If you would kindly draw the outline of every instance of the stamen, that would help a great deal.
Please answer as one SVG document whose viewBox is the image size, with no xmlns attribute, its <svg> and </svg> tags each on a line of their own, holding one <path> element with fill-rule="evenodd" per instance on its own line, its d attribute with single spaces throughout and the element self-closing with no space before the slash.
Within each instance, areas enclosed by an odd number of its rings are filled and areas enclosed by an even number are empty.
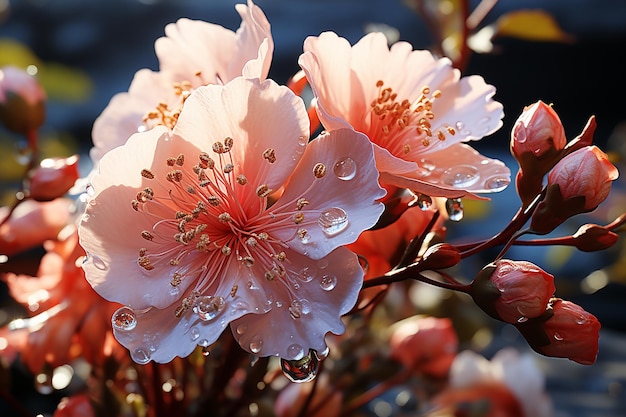
<svg viewBox="0 0 626 417">
<path fill-rule="evenodd" d="M 144 177 L 148 179 L 154 179 L 155 176 L 154 175 L 150 170 L 146 169 L 142 169 L 141 174 Z"/>
<path fill-rule="evenodd" d="M 318 163 L 314 166 L 313 171 L 313 172 L 316 178 L 322 178 L 325 176 L 326 172 L 326 166 L 322 163 Z"/>
<path fill-rule="evenodd" d="M 269 163 L 273 163 L 276 162 L 276 157 L 274 149 L 270 148 L 267 148 L 263 153 L 262 155 L 264 159 L 266 159 Z"/>
<path fill-rule="evenodd" d="M 261 184 L 263 185 L 258 186 L 256 190 L 257 197 L 264 198 L 271 194 L 272 190 L 265 184 Z"/>
</svg>

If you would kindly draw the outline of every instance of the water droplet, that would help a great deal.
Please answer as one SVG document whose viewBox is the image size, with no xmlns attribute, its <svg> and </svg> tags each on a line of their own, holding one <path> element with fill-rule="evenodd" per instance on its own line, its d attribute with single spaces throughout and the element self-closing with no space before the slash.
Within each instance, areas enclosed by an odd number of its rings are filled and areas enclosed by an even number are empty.
<svg viewBox="0 0 626 417">
<path fill-rule="evenodd" d="M 341 232 L 346 229 L 349 223 L 347 213 L 342 209 L 337 207 L 333 207 L 326 210 L 321 213 L 318 222 L 319 225 L 327 236 L 333 236 Z"/>
<path fill-rule="evenodd" d="M 98 269 L 102 271 L 106 271 L 108 269 L 107 265 L 99 256 L 93 255 L 92 258 L 92 262 L 94 266 Z"/>
<path fill-rule="evenodd" d="M 311 237 L 307 230 L 303 229 L 302 230 L 298 232 L 298 237 L 299 235 L 300 241 L 304 244 L 306 244 L 310 242 L 310 239 Z"/>
<path fill-rule="evenodd" d="M 519 323 L 523 323 L 528 321 L 528 317 L 523 316 L 521 317 L 516 321 Z"/>
<path fill-rule="evenodd" d="M 302 359 L 304 356 L 304 349 L 301 345 L 297 344 L 292 344 L 288 346 L 287 351 L 288 356 L 293 359 L 296 360 Z"/>
<path fill-rule="evenodd" d="M 206 347 L 209 346 L 210 343 L 209 342 L 207 339 L 201 339 L 198 343 L 198 345 L 202 347 Z"/>
<path fill-rule="evenodd" d="M 357 167 L 356 163 L 351 157 L 346 157 L 341 159 L 336 162 L 333 169 L 336 176 L 340 179 L 346 181 L 352 180 L 355 176 L 357 171 Z"/>
<path fill-rule="evenodd" d="M 149 362 L 150 360 L 150 351 L 142 347 L 133 350 L 131 354 L 131 357 L 136 363 L 141 364 L 145 364 Z"/>
<path fill-rule="evenodd" d="M 210 349 L 207 347 L 203 347 L 202 350 L 202 354 L 204 357 L 208 357 L 210 354 Z"/>
<path fill-rule="evenodd" d="M 93 197 L 95 194 L 95 190 L 92 184 L 90 183 L 86 185 L 86 193 L 89 195 L 87 196 Z"/>
<path fill-rule="evenodd" d="M 427 210 L 431 207 L 433 202 L 431 197 L 427 195 L 423 194 L 417 194 L 415 198 L 415 204 L 422 210 Z"/>
<path fill-rule="evenodd" d="M 261 352 L 263 345 L 263 341 L 259 336 L 255 336 L 250 343 L 249 347 L 250 347 L 251 352 L 256 354 Z"/>
<path fill-rule="evenodd" d="M 176 286 L 174 286 L 170 285 L 169 291 L 170 295 L 175 296 L 179 294 L 179 288 Z"/>
<path fill-rule="evenodd" d="M 240 325 L 236 328 L 236 332 L 238 335 L 242 335 L 247 331 L 248 327 L 247 325 L 242 325 L 244 324 Z"/>
<path fill-rule="evenodd" d="M 461 188 L 469 187 L 477 182 L 480 177 L 478 169 L 473 166 L 464 164 L 451 167 L 444 171 L 441 176 L 441 181 L 446 185 Z"/>
<path fill-rule="evenodd" d="M 418 168 L 417 172 L 420 176 L 425 177 L 431 175 L 432 173 L 436 168 L 436 166 L 434 162 L 428 159 L 422 158 L 418 163 Z"/>
<path fill-rule="evenodd" d="M 460 198 L 456 198 L 454 199 L 447 199 L 445 204 L 447 213 L 450 220 L 455 221 L 461 221 L 464 215 L 462 202 Z"/>
<path fill-rule="evenodd" d="M 225 305 L 225 301 L 223 297 L 219 296 L 200 296 L 196 301 L 194 305 L 193 310 L 202 320 L 208 321 L 214 319 L 223 309 Z"/>
<path fill-rule="evenodd" d="M 329 274 L 325 274 L 322 278 L 320 284 L 321 288 L 326 291 L 330 291 L 334 289 L 337 283 L 337 279 L 335 275 Z"/>
<path fill-rule="evenodd" d="M 308 138 L 305 136 L 299 136 L 298 139 L 298 144 L 301 146 L 306 146 L 308 142 Z"/>
<path fill-rule="evenodd" d="M 579 316 L 577 320 L 576 321 L 577 324 L 582 325 L 587 324 L 588 322 L 588 320 L 583 316 Z"/>
<path fill-rule="evenodd" d="M 317 354 L 320 360 L 322 360 L 329 356 L 330 350 L 330 349 L 327 345 L 326 347 L 323 351 L 319 352 L 317 352 Z"/>
<path fill-rule="evenodd" d="M 289 308 L 289 310 L 290 314 L 293 319 L 297 319 L 301 317 L 303 313 L 302 309 L 302 305 L 300 301 L 296 300 L 293 300 Z"/>
<path fill-rule="evenodd" d="M 112 316 L 112 324 L 115 329 L 124 331 L 128 331 L 132 330 L 136 327 L 137 323 L 135 312 L 131 308 L 127 307 L 122 307 L 116 310 Z"/>
<path fill-rule="evenodd" d="M 463 122 L 459 121 L 457 121 L 455 125 L 457 130 L 461 130 L 464 129 L 465 126 Z"/>
<path fill-rule="evenodd" d="M 322 259 L 318 261 L 318 266 L 320 269 L 324 269 L 328 267 L 329 263 L 327 259 Z"/>
<path fill-rule="evenodd" d="M 318 375 L 320 360 L 315 350 L 310 349 L 308 354 L 304 356 L 300 359 L 294 360 L 281 359 L 281 367 L 284 374 L 291 382 L 302 383 L 311 381 Z"/>
<path fill-rule="evenodd" d="M 560 334 L 556 333 L 554 333 L 553 338 L 557 341 L 562 341 L 563 339 L 563 338 Z"/>
<path fill-rule="evenodd" d="M 485 182 L 485 188 L 489 190 L 494 192 L 498 192 L 504 190 L 510 183 L 510 179 L 507 177 L 492 177 Z"/>
<path fill-rule="evenodd" d="M 315 268 L 316 267 L 306 266 L 301 269 L 299 274 L 298 276 L 301 280 L 305 282 L 309 282 L 313 280 L 316 275 L 317 272 Z"/>
<path fill-rule="evenodd" d="M 192 341 L 193 341 L 197 340 L 200 336 L 200 332 L 198 328 L 196 327 L 192 327 L 190 331 L 190 337 Z"/>
</svg>

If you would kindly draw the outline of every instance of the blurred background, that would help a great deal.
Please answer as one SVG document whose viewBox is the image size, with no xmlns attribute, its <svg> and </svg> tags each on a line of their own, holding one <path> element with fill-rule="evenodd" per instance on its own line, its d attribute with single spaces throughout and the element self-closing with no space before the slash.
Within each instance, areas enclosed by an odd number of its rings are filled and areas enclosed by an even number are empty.
<svg viewBox="0 0 626 417">
<path fill-rule="evenodd" d="M 87 154 L 91 144 L 91 126 L 114 94 L 127 90 L 135 72 L 142 68 L 159 69 L 153 46 L 167 24 L 183 17 L 213 22 L 235 30 L 241 22 L 233 6 L 241 0 L 0 0 L 0 66 L 10 64 L 28 68 L 38 75 L 48 94 L 47 120 L 41 131 L 42 157 L 81 154 L 81 174 L 86 174 L 91 167 Z M 615 182 L 612 197 L 587 221 L 602 224 L 626 209 L 626 192 L 623 161 L 626 154 L 626 83 L 624 65 L 626 61 L 626 0 L 500 0 L 480 24 L 479 28 L 498 28 L 508 13 L 521 10 L 540 10 L 553 19 L 550 36 L 533 37 L 533 27 L 546 24 L 540 20 L 526 22 L 530 31 L 503 30 L 489 42 L 481 42 L 482 52 L 473 52 L 462 68 L 463 75 L 478 74 L 498 89 L 495 98 L 505 105 L 504 127 L 475 145 L 484 154 L 504 160 L 514 172 L 516 165 L 507 152 L 511 127 L 524 107 L 540 99 L 553 104 L 563 123 L 569 140 L 579 134 L 590 116 L 595 114 L 598 126 L 594 140 L 610 153 L 623 176 Z M 598 363 L 588 368 L 563 360 L 543 360 L 551 392 L 558 403 L 558 416 L 589 417 L 626 415 L 626 285 L 626 253 L 622 244 L 601 253 L 582 253 L 563 248 L 513 248 L 509 254 L 512 259 L 529 259 L 557 276 L 558 296 L 573 300 L 598 317 L 603 325 Z M 384 30 L 390 37 L 411 42 L 416 49 L 442 49 L 441 41 L 415 6 L 420 3 L 436 4 L 442 15 L 455 1 L 373 0 L 257 0 L 271 24 L 275 47 L 270 77 L 282 84 L 299 69 L 297 62 L 305 38 L 331 29 L 353 43 L 370 30 Z M 489 236 L 499 230 L 520 206 L 513 185 L 487 203 L 466 202 L 465 220 L 449 227 L 450 240 Z M 19 155 L 22 139 L 0 129 L 0 203 L 9 205 L 22 174 Z M 494 346 L 523 342 L 516 332 L 500 329 Z M 467 269 L 475 272 L 486 259 L 475 259 Z M 576 217 L 571 234 L 584 221 Z M 9 298 L 2 287 L 2 300 Z"/>
</svg>

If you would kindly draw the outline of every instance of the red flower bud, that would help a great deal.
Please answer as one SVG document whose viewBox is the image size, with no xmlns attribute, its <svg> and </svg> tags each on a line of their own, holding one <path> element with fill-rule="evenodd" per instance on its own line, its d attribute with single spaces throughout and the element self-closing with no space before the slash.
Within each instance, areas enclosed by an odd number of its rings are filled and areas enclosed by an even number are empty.
<svg viewBox="0 0 626 417">
<path fill-rule="evenodd" d="M 83 394 L 78 394 L 70 397 L 63 398 L 58 405 L 56 411 L 54 412 L 53 417 L 92 417 L 96 416 L 88 396 Z"/>
<path fill-rule="evenodd" d="M 19 133 L 24 134 L 37 129 L 43 124 L 45 117 L 45 93 L 36 79 L 24 71 L 18 68 L 10 66 L 0 68 L 0 122 L 4 124 L 9 130 Z"/>
<path fill-rule="evenodd" d="M 449 268 L 458 264 L 462 258 L 457 247 L 447 243 L 440 243 L 429 247 L 424 254 L 420 263 L 423 270 L 433 270 Z"/>
<path fill-rule="evenodd" d="M 391 357 L 406 367 L 431 376 L 442 378 L 446 376 L 457 353 L 458 347 L 458 337 L 453 327 L 452 321 L 447 318 L 442 318 L 418 316 L 413 316 L 399 322 L 394 326 L 390 340 Z"/>
<path fill-rule="evenodd" d="M 76 155 L 66 158 L 49 158 L 41 161 L 40 166 L 33 171 L 28 180 L 28 186 L 29 196 L 33 199 L 39 201 L 50 201 L 63 196 L 70 190 L 79 177 L 78 166 L 78 156 Z"/>
<path fill-rule="evenodd" d="M 544 356 L 567 358 L 580 364 L 589 365 L 594 363 L 597 356 L 600 324 L 596 317 L 574 303 L 560 299 L 553 298 L 543 318 L 518 325 L 517 327 L 533 349 Z"/>
<path fill-rule="evenodd" d="M 549 301 L 555 292 L 554 277 L 537 266 L 527 261 L 515 261 L 503 259 L 489 265 L 483 269 L 472 283 L 470 294 L 478 306 L 491 316 L 508 323 L 520 323 L 539 316 L 544 313 Z"/>
<path fill-rule="evenodd" d="M 517 158 L 525 153 L 529 153 L 538 158 L 553 151 L 561 151 L 565 146 L 567 141 L 564 130 L 559 117 L 552 107 L 539 100 L 530 106 L 526 106 L 514 125 L 511 135 L 511 148 L 513 155 Z"/>
<path fill-rule="evenodd" d="M 594 210 L 609 194 L 612 183 L 618 176 L 618 170 L 608 159 L 607 155 L 595 146 L 588 146 L 577 150 L 567 155 L 555 165 L 548 175 L 548 190 L 545 199 L 539 204 L 532 217 L 531 228 L 536 233 L 545 234 L 550 232 L 568 218 L 574 215 Z"/>
<path fill-rule="evenodd" d="M 573 236 L 574 244 L 576 248 L 582 251 L 588 252 L 604 250 L 614 245 L 618 241 L 619 237 L 617 234 L 605 228 L 605 227 L 593 224 L 586 224 L 581 226 Z"/>
</svg>

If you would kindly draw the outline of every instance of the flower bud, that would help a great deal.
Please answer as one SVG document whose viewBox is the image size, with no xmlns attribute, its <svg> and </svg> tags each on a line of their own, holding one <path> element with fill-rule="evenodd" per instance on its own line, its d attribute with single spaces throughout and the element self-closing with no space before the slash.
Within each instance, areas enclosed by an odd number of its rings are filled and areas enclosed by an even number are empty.
<svg viewBox="0 0 626 417">
<path fill-rule="evenodd" d="M 45 93 L 35 77 L 18 68 L 10 66 L 0 68 L 0 122 L 4 124 L 9 130 L 22 134 L 26 134 L 41 127 L 45 119 Z"/>
<path fill-rule="evenodd" d="M 530 226 L 533 232 L 540 234 L 547 234 L 572 216 L 594 210 L 609 194 L 612 183 L 618 176 L 618 170 L 608 159 L 607 155 L 595 146 L 587 146 L 571 153 L 558 162 L 548 175 L 548 184 L 545 199 L 539 203 L 532 217 Z"/>
<path fill-rule="evenodd" d="M 442 318 L 418 316 L 413 316 L 399 322 L 392 328 L 392 334 L 390 340 L 391 357 L 406 367 L 421 373 L 440 378 L 446 376 L 457 353 L 458 347 L 458 337 L 453 327 L 452 321 L 447 318 Z"/>
<path fill-rule="evenodd" d="M 94 409 L 88 396 L 84 394 L 77 394 L 70 397 L 64 397 L 58 405 L 56 410 L 53 415 L 53 417 L 94 417 L 95 415 Z"/>
<path fill-rule="evenodd" d="M 67 158 L 49 158 L 41 161 L 40 166 L 33 171 L 28 179 L 28 189 L 30 198 L 39 201 L 50 201 L 63 196 L 70 190 L 79 177 L 78 166 L 78 156 L 75 155 Z"/>
<path fill-rule="evenodd" d="M 461 256 L 457 247 L 447 243 L 440 243 L 429 247 L 424 254 L 420 263 L 423 270 L 432 270 L 443 269 L 455 266 L 460 262 Z"/>
<path fill-rule="evenodd" d="M 471 284 L 470 294 L 478 306 L 491 316 L 499 320 L 513 324 L 523 322 L 539 316 L 544 313 L 549 301 L 555 292 L 554 277 L 537 266 L 527 261 L 515 261 L 502 259 L 485 267 Z"/>
<path fill-rule="evenodd" d="M 589 365 L 594 363 L 597 356 L 600 324 L 596 317 L 574 303 L 560 299 L 554 298 L 550 303 L 544 315 L 537 320 L 531 320 L 516 326 L 533 349 L 544 356 L 567 358 L 580 364 Z"/>
<path fill-rule="evenodd" d="M 510 146 L 511 152 L 518 162 L 520 167 L 516 177 L 516 190 L 525 206 L 529 205 L 541 191 L 543 187 L 543 177 L 558 161 L 562 151 L 566 145 L 566 139 L 564 129 L 558 116 L 551 106 L 547 105 L 540 100 L 532 105 L 525 107 L 512 129 Z"/>
<path fill-rule="evenodd" d="M 572 237 L 574 241 L 574 246 L 581 251 L 588 252 L 604 250 L 614 245 L 620 237 L 615 233 L 602 226 L 594 224 L 586 224 L 581 226 L 578 230 Z"/>
<path fill-rule="evenodd" d="M 559 117 L 552 107 L 539 100 L 530 106 L 526 106 L 514 125 L 511 135 L 511 150 L 514 156 L 519 159 L 520 156 L 526 153 L 532 154 L 535 158 L 540 158 L 545 155 L 554 154 L 564 148 L 566 144 L 566 139 L 565 132 Z"/>
</svg>

